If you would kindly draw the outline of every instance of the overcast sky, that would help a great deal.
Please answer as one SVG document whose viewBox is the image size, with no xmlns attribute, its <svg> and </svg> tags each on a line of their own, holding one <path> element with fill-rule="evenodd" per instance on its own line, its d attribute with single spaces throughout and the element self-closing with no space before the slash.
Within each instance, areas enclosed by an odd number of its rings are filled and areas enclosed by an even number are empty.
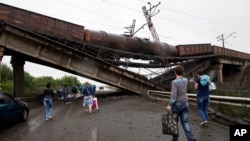
<svg viewBox="0 0 250 141">
<path fill-rule="evenodd" d="M 136 21 L 135 31 L 147 22 L 146 21 L 142 11 L 142 6 L 146 6 L 148 10 L 150 6 L 147 2 L 150 2 L 152 7 L 160 2 L 162 3 L 155 9 L 161 11 L 152 18 L 152 20 L 155 28 L 161 41 L 172 45 L 205 43 L 210 43 L 213 45 L 222 46 L 222 41 L 217 38 L 223 34 L 225 39 L 225 47 L 228 48 L 244 52 L 250 53 L 250 0 L 165 0 L 161 1 L 155 0 L 0 0 L 0 2 L 56 18 L 82 25 L 87 29 L 96 30 L 102 30 L 109 33 L 122 34 L 128 30 L 123 27 L 130 27 L 134 18 Z M 31 63 L 26 62 L 25 66 L 25 70 L 34 76 L 44 76 L 45 71 L 46 69 L 47 74 L 57 78 L 69 74 L 64 72 L 59 71 Z M 143 38 L 148 38 L 153 39 L 147 26 L 137 32 L 135 36 Z M 9 63 L 9 57 L 4 57 L 2 61 L 4 63 Z M 87 80 L 79 77 L 82 82 Z"/>
</svg>

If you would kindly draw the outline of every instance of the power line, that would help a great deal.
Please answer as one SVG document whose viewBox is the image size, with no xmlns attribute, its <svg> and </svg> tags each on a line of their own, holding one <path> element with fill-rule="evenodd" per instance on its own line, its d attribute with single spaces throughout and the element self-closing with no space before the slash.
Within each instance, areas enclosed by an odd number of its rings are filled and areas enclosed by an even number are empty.
<svg viewBox="0 0 250 141">
<path fill-rule="evenodd" d="M 235 39 L 235 36 L 236 32 L 232 32 L 232 33 L 225 37 L 224 38 L 224 34 L 221 35 L 217 37 L 218 40 L 216 41 L 220 41 L 221 39 L 222 43 L 224 49 L 225 47 L 225 40 L 230 37 L 234 37 Z"/>
<path fill-rule="evenodd" d="M 100 14 L 96 12 L 86 9 L 83 8 L 72 4 L 61 0 L 57 0 L 60 2 L 72 7 L 77 8 L 81 10 L 85 10 L 91 13 L 101 17 L 105 17 L 105 18 L 109 19 L 118 23 L 120 23 L 127 24 L 123 22 L 113 18 L 110 18 L 110 16 L 105 16 L 107 15 Z"/>
</svg>

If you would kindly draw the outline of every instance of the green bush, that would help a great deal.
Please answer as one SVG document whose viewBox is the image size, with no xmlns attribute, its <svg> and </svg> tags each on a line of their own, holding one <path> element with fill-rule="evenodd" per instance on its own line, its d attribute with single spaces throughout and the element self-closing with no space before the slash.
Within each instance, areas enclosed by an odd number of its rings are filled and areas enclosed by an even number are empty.
<svg viewBox="0 0 250 141">
<path fill-rule="evenodd" d="M 3 91 L 9 94 L 13 95 L 14 91 L 13 86 L 13 81 L 9 80 L 5 81 L 5 82 L 1 84 L 1 91 Z"/>
</svg>

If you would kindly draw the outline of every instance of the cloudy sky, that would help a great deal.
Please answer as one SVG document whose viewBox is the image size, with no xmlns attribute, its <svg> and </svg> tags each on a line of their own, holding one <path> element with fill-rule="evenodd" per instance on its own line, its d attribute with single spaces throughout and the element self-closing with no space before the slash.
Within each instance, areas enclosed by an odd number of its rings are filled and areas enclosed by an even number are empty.
<svg viewBox="0 0 250 141">
<path fill-rule="evenodd" d="M 185 44 L 210 43 L 213 45 L 222 46 L 222 41 L 219 37 L 224 36 L 225 47 L 228 48 L 244 52 L 250 53 L 250 0 L 162 0 L 164 1 L 155 0 L 76 0 L 0 0 L 0 2 L 49 16 L 85 26 L 85 29 L 98 30 L 102 30 L 109 33 L 122 34 L 128 31 L 125 27 L 131 26 L 133 20 L 136 19 L 135 27 L 135 31 L 147 22 L 146 21 L 142 11 L 142 6 L 146 6 L 147 10 L 151 7 L 147 2 L 151 2 L 151 6 L 157 5 L 160 1 L 160 3 L 154 13 L 156 13 L 159 9 L 159 13 L 152 17 L 152 20 L 161 42 L 163 42 L 174 45 Z M 44 76 L 44 70 L 56 78 L 69 74 L 32 63 L 26 62 L 25 66 L 25 70 L 34 76 Z M 137 32 L 135 36 L 143 38 L 148 38 L 153 39 L 147 26 Z M 5 56 L 2 61 L 4 63 L 9 63 L 9 57 Z M 80 81 L 86 81 L 86 79 L 79 77 Z"/>
</svg>

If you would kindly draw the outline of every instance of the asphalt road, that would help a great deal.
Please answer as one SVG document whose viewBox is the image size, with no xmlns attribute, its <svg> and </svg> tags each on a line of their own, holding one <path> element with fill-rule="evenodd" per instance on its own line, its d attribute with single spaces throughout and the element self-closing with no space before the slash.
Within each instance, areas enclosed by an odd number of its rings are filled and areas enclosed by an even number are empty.
<svg viewBox="0 0 250 141">
<path fill-rule="evenodd" d="M 128 96 L 116 96 L 100 98 L 98 99 L 99 105 L 99 109 L 91 114 L 85 112 L 82 106 L 82 99 L 74 100 L 70 103 L 66 104 L 56 101 L 53 108 L 53 120 L 45 121 L 43 117 L 43 106 L 41 105 L 36 108 L 31 109 L 29 118 L 27 122 L 14 124 L 4 128 L 0 129 L 0 140 L 3 141 L 170 141 L 172 136 L 161 134 L 161 114 L 165 112 L 166 103 L 158 101 L 153 101 L 145 97 L 132 95 Z M 229 141 L 229 128 L 212 121 L 209 121 L 208 127 L 200 127 L 200 121 L 197 113 L 195 109 L 191 109 L 189 119 L 194 134 L 198 141 Z M 180 135 L 180 141 L 186 141 L 182 128 L 179 123 Z"/>
</svg>

